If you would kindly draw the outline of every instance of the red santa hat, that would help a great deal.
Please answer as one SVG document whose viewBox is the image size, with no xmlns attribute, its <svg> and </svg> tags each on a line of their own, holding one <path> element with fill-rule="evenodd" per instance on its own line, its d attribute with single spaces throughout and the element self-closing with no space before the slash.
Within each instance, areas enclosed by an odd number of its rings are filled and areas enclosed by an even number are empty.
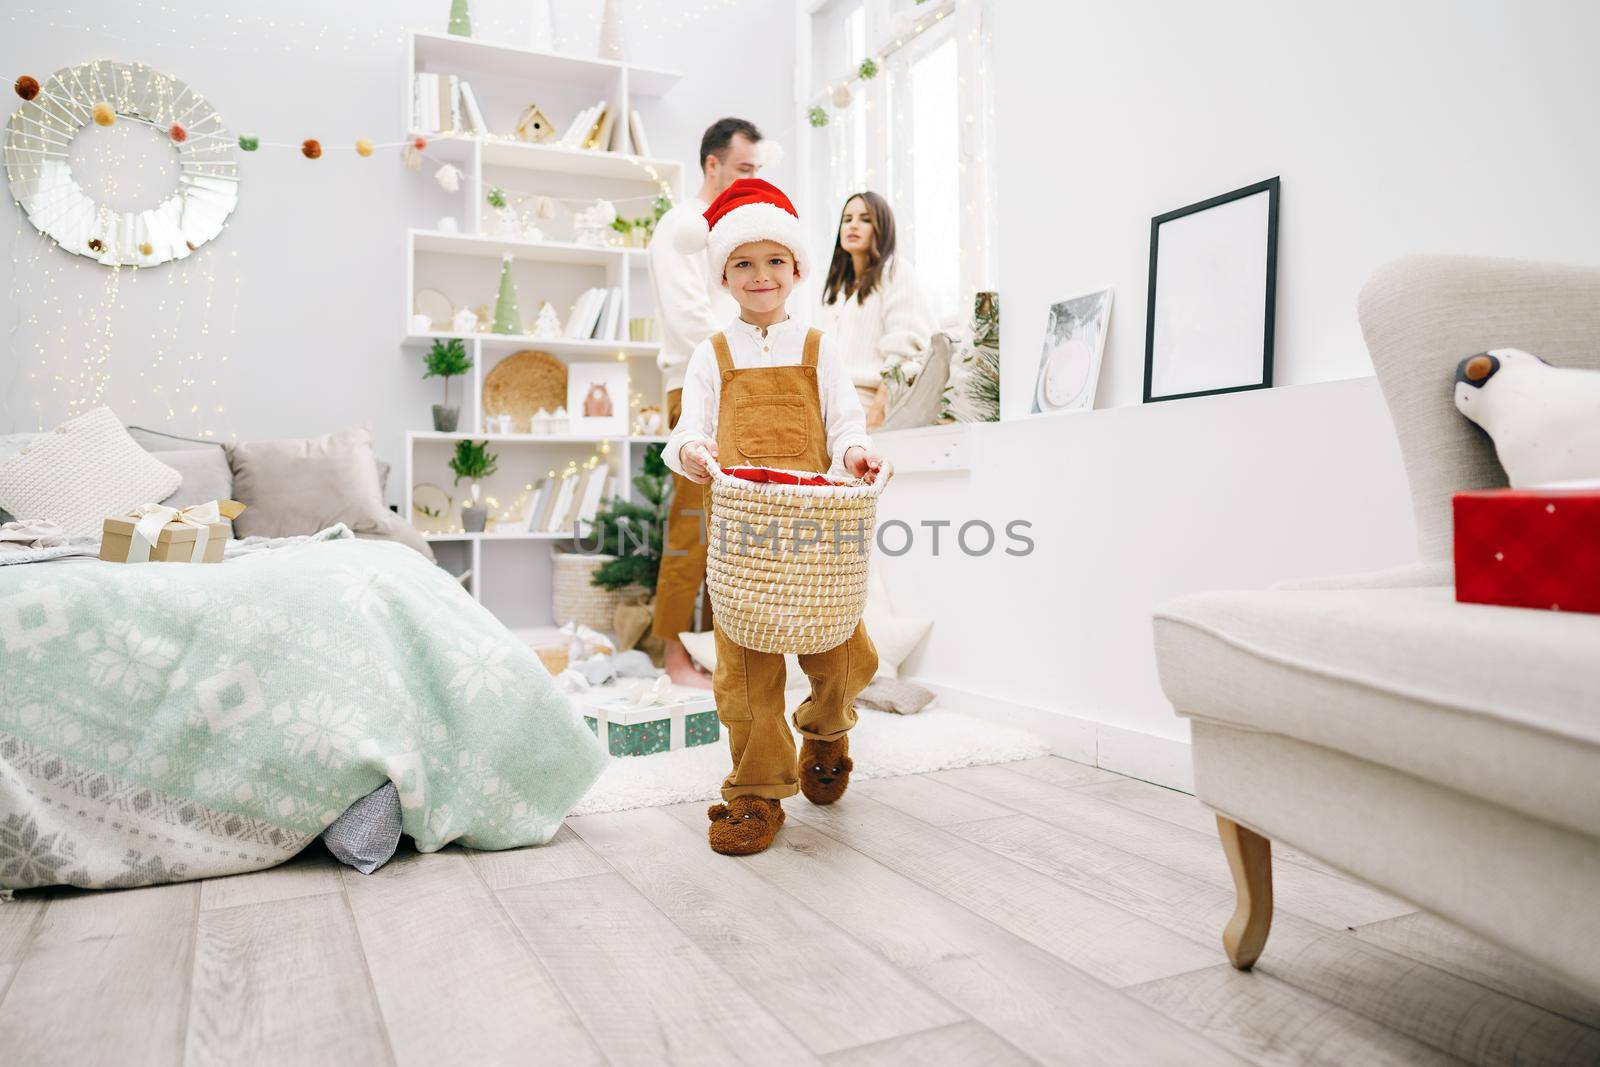
<svg viewBox="0 0 1600 1067">
<path fill-rule="evenodd" d="M 704 249 L 708 254 L 708 266 L 714 280 L 720 280 L 730 254 L 741 245 L 762 240 L 770 240 L 786 246 L 794 255 L 798 275 L 809 276 L 809 258 L 805 249 L 804 233 L 793 205 L 783 192 L 767 181 L 756 178 L 742 178 L 736 180 L 716 198 L 703 215 L 704 226 L 691 222 L 679 230 L 674 242 L 679 251 L 688 255 Z"/>
</svg>

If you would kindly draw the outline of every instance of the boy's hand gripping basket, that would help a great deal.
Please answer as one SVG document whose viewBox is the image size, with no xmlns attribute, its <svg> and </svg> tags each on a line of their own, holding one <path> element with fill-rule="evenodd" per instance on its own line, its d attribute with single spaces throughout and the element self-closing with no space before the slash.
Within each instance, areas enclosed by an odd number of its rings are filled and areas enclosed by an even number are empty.
<svg viewBox="0 0 1600 1067">
<path fill-rule="evenodd" d="M 709 463 L 711 475 L 707 584 L 717 625 L 737 644 L 763 652 L 809 654 L 831 649 L 851 637 L 862 615 L 867 592 L 869 555 L 874 540 L 876 504 L 885 482 L 868 484 L 858 479 L 842 484 L 810 474 L 766 468 L 721 468 Z"/>
</svg>

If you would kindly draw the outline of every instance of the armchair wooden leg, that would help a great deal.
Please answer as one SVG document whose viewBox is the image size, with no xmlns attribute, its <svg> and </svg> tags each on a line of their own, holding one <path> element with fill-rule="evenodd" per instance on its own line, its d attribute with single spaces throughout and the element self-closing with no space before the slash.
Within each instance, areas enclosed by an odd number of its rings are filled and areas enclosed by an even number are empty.
<svg viewBox="0 0 1600 1067">
<path fill-rule="evenodd" d="M 1236 911 L 1223 932 L 1223 943 L 1230 960 L 1237 969 L 1248 970 L 1261 954 L 1269 932 L 1272 916 L 1271 841 L 1219 814 L 1217 820 L 1220 839 L 1235 883 L 1237 899 Z"/>
</svg>

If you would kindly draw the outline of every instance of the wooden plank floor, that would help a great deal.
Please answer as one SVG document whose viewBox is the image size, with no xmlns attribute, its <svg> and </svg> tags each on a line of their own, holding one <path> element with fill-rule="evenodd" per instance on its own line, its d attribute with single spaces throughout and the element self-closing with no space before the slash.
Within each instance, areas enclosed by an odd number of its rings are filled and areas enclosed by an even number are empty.
<svg viewBox="0 0 1600 1067">
<path fill-rule="evenodd" d="M 1263 957 L 1249 975 L 1228 966 L 1218 938 L 1234 900 L 1211 814 L 1190 796 L 1049 756 L 1027 762 L 857 783 L 839 806 L 818 809 L 797 797 L 775 848 L 739 861 L 706 849 L 704 804 L 573 818 L 547 847 L 504 853 L 405 853 L 370 878 L 339 866 L 318 846 L 281 868 L 233 878 L 129 891 L 25 893 L 0 908 L 0 1063 L 255 1063 L 850 1064 L 1600 1064 L 1600 1006 L 1511 955 L 1295 852 L 1276 850 L 1277 917 Z"/>
</svg>

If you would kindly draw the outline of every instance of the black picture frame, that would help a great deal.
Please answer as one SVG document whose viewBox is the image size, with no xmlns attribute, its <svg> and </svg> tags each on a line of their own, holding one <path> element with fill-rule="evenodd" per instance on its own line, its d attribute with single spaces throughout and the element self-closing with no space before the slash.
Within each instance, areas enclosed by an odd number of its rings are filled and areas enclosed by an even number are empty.
<svg viewBox="0 0 1600 1067">
<path fill-rule="evenodd" d="M 1275 316 L 1275 304 L 1280 177 L 1275 177 L 1198 202 L 1155 217 L 1151 221 L 1143 402 L 1149 403 L 1268 388 L 1272 386 Z M 1184 393 L 1158 396 L 1153 395 L 1160 228 L 1164 224 L 1235 201 L 1264 193 L 1268 194 L 1265 277 L 1262 369 L 1260 381 Z"/>
</svg>

